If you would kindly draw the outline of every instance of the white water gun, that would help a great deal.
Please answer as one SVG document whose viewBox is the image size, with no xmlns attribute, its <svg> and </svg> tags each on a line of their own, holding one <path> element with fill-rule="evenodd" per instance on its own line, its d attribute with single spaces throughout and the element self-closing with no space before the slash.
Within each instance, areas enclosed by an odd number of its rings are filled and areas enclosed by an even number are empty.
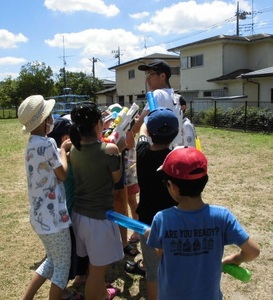
<svg viewBox="0 0 273 300">
<path fill-rule="evenodd" d="M 130 108 L 124 107 L 117 116 L 117 117 L 114 121 L 115 126 L 112 132 L 108 135 L 106 130 L 106 135 L 104 135 L 103 140 L 105 143 L 109 142 L 117 144 L 122 136 L 124 136 L 129 129 L 135 117 L 138 112 L 139 106 L 135 103 L 133 103 Z"/>
</svg>

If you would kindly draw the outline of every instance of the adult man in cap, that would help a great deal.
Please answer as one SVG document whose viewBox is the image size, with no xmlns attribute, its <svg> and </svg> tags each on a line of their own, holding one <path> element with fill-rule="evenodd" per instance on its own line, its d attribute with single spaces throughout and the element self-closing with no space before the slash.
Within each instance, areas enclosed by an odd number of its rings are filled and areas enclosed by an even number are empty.
<svg viewBox="0 0 273 300">
<path fill-rule="evenodd" d="M 145 72 L 146 78 L 146 82 L 149 88 L 153 93 L 157 107 L 166 107 L 171 109 L 178 116 L 180 111 L 178 103 L 178 99 L 179 95 L 176 95 L 171 87 L 169 80 L 171 76 L 171 69 L 167 62 L 163 60 L 159 59 L 154 59 L 148 64 L 139 65 L 138 69 Z M 133 127 L 133 132 L 138 132 L 144 120 L 144 117 L 148 115 L 149 111 L 149 107 L 147 103 L 138 120 Z M 172 143 L 172 147 L 181 143 L 177 140 L 182 137 L 179 133 Z M 179 132 L 181 132 L 181 116 L 177 119 L 179 119 Z"/>
</svg>

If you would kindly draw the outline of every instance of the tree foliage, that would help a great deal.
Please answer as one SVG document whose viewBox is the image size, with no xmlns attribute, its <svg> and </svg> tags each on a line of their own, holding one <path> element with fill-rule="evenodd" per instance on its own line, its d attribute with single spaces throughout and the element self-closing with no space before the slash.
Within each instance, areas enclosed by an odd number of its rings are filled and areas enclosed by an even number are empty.
<svg viewBox="0 0 273 300">
<path fill-rule="evenodd" d="M 18 106 L 22 100 L 31 95 L 39 94 L 48 97 L 63 94 L 63 88 L 67 87 L 71 88 L 73 94 L 84 95 L 89 95 L 91 99 L 95 100 L 95 93 L 103 89 L 103 81 L 88 75 L 82 72 L 65 72 L 65 81 L 63 77 L 64 73 L 62 68 L 59 74 L 53 74 L 52 69 L 43 62 L 33 61 L 35 62 L 29 62 L 22 66 L 18 78 L 14 79 L 9 77 L 0 82 L 0 106 L 5 107 Z"/>
<path fill-rule="evenodd" d="M 54 86 L 53 73 L 52 69 L 48 66 L 47 66 L 42 62 L 34 61 L 27 64 L 21 67 L 21 70 L 18 79 L 18 85 L 22 99 L 23 99 L 31 95 L 39 94 L 45 96 L 50 96 L 54 90 Z"/>
<path fill-rule="evenodd" d="M 63 87 L 67 87 L 71 88 L 72 92 L 72 93 L 82 95 L 89 95 L 91 98 L 95 96 L 95 93 L 103 89 L 103 82 L 97 78 L 94 78 L 82 72 L 66 72 L 65 75 L 65 79 L 64 81 L 63 74 L 63 69 L 60 69 L 60 74 L 56 83 L 56 86 L 60 94 L 64 93 L 63 92 Z"/>
</svg>

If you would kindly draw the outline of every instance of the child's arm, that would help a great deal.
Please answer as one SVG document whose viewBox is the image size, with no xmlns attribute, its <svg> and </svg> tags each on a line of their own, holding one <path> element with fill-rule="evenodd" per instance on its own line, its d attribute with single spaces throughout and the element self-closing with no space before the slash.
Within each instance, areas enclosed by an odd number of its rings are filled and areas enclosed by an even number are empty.
<svg viewBox="0 0 273 300">
<path fill-rule="evenodd" d="M 148 136 L 148 134 L 147 127 L 145 123 L 143 123 L 140 128 L 139 135 L 139 136 L 143 135 Z"/>
<path fill-rule="evenodd" d="M 260 253 L 260 249 L 258 244 L 251 238 L 248 238 L 248 240 L 240 246 L 241 249 L 242 250 L 237 253 L 230 255 L 224 258 L 222 261 L 223 264 L 234 264 L 239 265 L 243 262 L 246 262 L 254 260 Z"/>
<path fill-rule="evenodd" d="M 105 153 L 111 155 L 115 155 L 119 156 L 119 150 L 118 146 L 112 143 L 108 143 L 106 146 L 105 151 Z M 117 183 L 120 179 L 122 175 L 122 170 L 121 161 L 120 164 L 120 168 L 117 170 L 112 172 L 112 178 L 114 183 Z M 122 140 L 124 140 L 123 138 Z"/>
<path fill-rule="evenodd" d="M 60 148 L 60 155 L 62 163 L 62 165 L 54 170 L 56 176 L 59 181 L 63 181 L 66 179 L 67 175 L 67 168 L 68 170 L 67 161 L 67 151 L 68 153 L 70 149 L 72 144 L 69 138 L 62 143 L 62 144 Z"/>
</svg>

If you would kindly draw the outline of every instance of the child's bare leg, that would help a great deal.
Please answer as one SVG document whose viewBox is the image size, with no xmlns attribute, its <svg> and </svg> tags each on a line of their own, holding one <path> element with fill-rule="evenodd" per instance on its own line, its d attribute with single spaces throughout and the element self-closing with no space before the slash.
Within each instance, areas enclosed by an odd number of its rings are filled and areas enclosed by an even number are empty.
<svg viewBox="0 0 273 300">
<path fill-rule="evenodd" d="M 32 300 L 39 289 L 43 284 L 46 280 L 46 278 L 42 277 L 42 276 L 35 272 L 24 294 L 22 298 L 22 300 Z"/>
<path fill-rule="evenodd" d="M 152 282 L 151 281 L 147 281 L 146 283 L 147 291 L 148 300 L 157 300 L 157 283 L 156 281 Z"/>
<path fill-rule="evenodd" d="M 49 294 L 49 300 L 60 300 L 62 296 L 63 291 L 64 290 L 60 288 L 60 287 L 53 283 L 51 283 Z"/>
<path fill-rule="evenodd" d="M 107 290 L 105 284 L 105 274 L 107 267 L 108 266 L 94 266 L 90 264 L 89 265 L 89 270 L 85 286 L 85 300 L 100 300 L 107 299 L 108 293 L 107 295 Z"/>
</svg>

